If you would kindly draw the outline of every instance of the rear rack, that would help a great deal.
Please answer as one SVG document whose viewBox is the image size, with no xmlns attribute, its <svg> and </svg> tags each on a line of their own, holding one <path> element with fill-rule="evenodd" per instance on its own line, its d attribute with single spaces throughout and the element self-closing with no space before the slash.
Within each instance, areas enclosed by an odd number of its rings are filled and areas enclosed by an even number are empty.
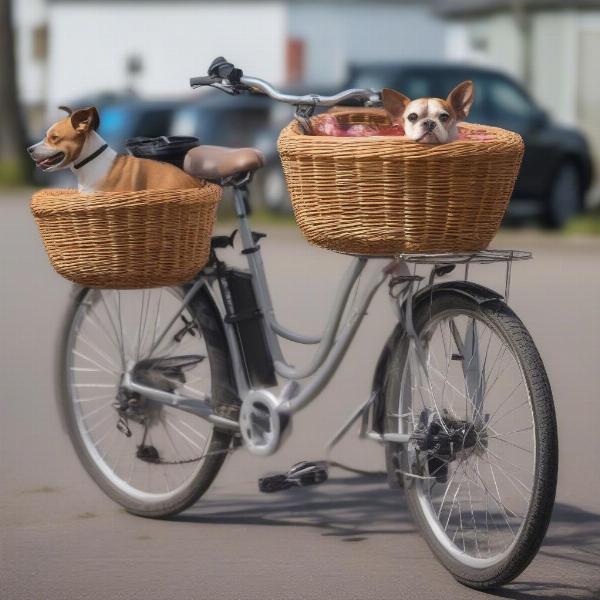
<svg viewBox="0 0 600 600">
<path fill-rule="evenodd" d="M 512 250 L 491 249 L 474 252 L 454 253 L 444 253 L 432 254 L 424 253 L 412 254 L 408 253 L 396 255 L 393 259 L 415 264 L 446 265 L 475 264 L 487 264 L 497 262 L 511 262 L 517 260 L 527 260 L 532 258 L 532 253 L 527 251 L 517 250 Z"/>
<path fill-rule="evenodd" d="M 469 279 L 469 265 L 477 264 L 506 263 L 504 300 L 508 302 L 510 287 L 512 262 L 531 259 L 533 255 L 529 251 L 505 249 L 487 249 L 482 251 L 470 252 L 444 253 L 404 253 L 389 257 L 396 261 L 414 265 L 414 270 L 419 265 L 429 265 L 433 267 L 429 280 L 430 285 L 433 283 L 435 276 L 441 273 L 438 268 L 448 266 L 448 270 L 444 269 L 445 273 L 452 271 L 455 266 L 464 264 L 464 281 Z"/>
</svg>

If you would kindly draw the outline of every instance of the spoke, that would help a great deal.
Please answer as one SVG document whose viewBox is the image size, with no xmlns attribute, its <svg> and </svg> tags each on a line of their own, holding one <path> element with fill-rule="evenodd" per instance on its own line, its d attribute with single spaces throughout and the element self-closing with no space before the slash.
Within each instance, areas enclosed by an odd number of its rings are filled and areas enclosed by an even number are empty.
<svg viewBox="0 0 600 600">
<path fill-rule="evenodd" d="M 531 488 L 527 487 L 520 479 L 508 473 L 499 463 L 495 463 L 483 457 L 481 458 L 491 466 L 494 466 L 501 471 L 504 476 L 508 479 L 511 484 L 517 491 L 526 502 L 528 505 L 530 500 L 531 494 Z M 517 487 L 516 482 L 526 491 L 529 496 L 524 496 L 522 491 Z"/>
<path fill-rule="evenodd" d="M 165 421 L 182 437 L 201 452 L 202 452 L 202 448 L 195 442 L 179 429 L 169 418 L 165 417 Z"/>
<path fill-rule="evenodd" d="M 506 366 L 502 371 L 498 373 L 491 385 L 488 386 L 488 380 L 485 381 L 486 392 L 484 396 L 483 401 L 485 400 L 497 382 L 501 377 L 504 373 L 508 367 Z M 498 372 L 499 370 L 505 355 L 508 348 L 504 342 L 502 342 L 502 354 L 498 363 Z M 497 361 L 496 359 L 490 370 L 490 378 Z M 509 355 L 512 356 L 512 355 L 509 351 Z"/>
<path fill-rule="evenodd" d="M 156 334 L 158 327 L 159 321 L 159 317 L 160 309 L 162 298 L 164 288 L 161 287 L 160 290 L 157 306 L 155 318 L 151 344 L 150 349 L 154 348 L 156 338 Z"/>
<path fill-rule="evenodd" d="M 114 400 L 114 396 L 107 395 L 105 396 L 98 396 L 87 398 L 78 398 L 74 399 L 74 403 L 84 403 L 101 400 Z"/>
<path fill-rule="evenodd" d="M 496 438 L 496 441 L 509 445 L 529 454 L 533 454 L 533 451 L 525 448 L 519 445 L 504 439 L 500 438 Z"/>
<path fill-rule="evenodd" d="M 171 446 L 174 453 L 174 459 L 177 461 L 181 460 L 180 456 L 178 452 L 175 444 L 172 438 L 170 433 L 167 428 L 163 419 L 160 419 L 160 422 L 165 432 L 167 438 Z M 178 464 L 179 471 L 183 474 L 184 472 L 183 465 Z"/>
<path fill-rule="evenodd" d="M 463 478 L 458 485 L 454 494 L 452 503 L 448 515 L 444 529 L 444 531 L 446 531 L 449 523 L 454 506 L 456 502 L 456 499 L 461 487 L 464 480 L 464 478 Z"/>
<path fill-rule="evenodd" d="M 207 440 L 206 436 L 202 434 L 202 433 L 198 431 L 186 422 L 179 418 L 176 419 L 180 422 L 178 423 L 180 423 L 205 441 Z"/>
<path fill-rule="evenodd" d="M 509 521 L 507 511 L 511 510 L 503 504 L 501 496 L 499 490 L 497 482 L 492 465 L 488 463 L 494 484 L 495 489 L 499 500 L 496 500 L 492 494 L 491 496 L 496 502 L 501 509 L 506 522 L 514 538 L 515 535 Z"/>
<path fill-rule="evenodd" d="M 110 413 L 108 415 L 99 421 L 89 429 L 86 429 L 87 433 L 90 434 L 95 430 L 102 424 L 106 422 L 112 415 L 114 414 Z M 85 421 L 86 417 L 82 416 L 83 420 Z"/>
<path fill-rule="evenodd" d="M 111 469 L 116 475 L 117 471 L 117 467 L 120 461 L 120 459 L 123 453 L 123 446 L 126 446 L 125 441 L 127 438 L 123 435 L 119 438 L 121 439 L 121 443 L 119 445 L 119 451 L 117 455 L 116 459 L 113 463 Z"/>
<path fill-rule="evenodd" d="M 80 334 L 79 339 L 92 349 L 107 362 L 110 366 L 115 372 L 119 372 L 119 367 L 113 362 L 109 356 L 98 348 L 85 337 Z"/>
<path fill-rule="evenodd" d="M 479 549 L 478 536 L 477 525 L 473 507 L 471 491 L 470 480 L 467 481 L 469 501 L 474 529 L 475 539 L 475 544 L 476 554 L 478 555 L 480 554 Z"/>
<path fill-rule="evenodd" d="M 102 405 L 85 414 L 86 415 L 82 415 L 85 419 L 89 418 L 95 414 L 96 414 L 102 410 L 108 408 L 112 410 L 112 407 L 108 404 L 102 404 Z"/>
<path fill-rule="evenodd" d="M 105 310 L 119 346 L 120 348 L 121 367 L 124 369 L 125 367 L 125 359 L 124 346 L 122 334 L 122 327 L 121 330 L 121 337 L 120 337 L 116 326 L 114 322 L 106 301 L 104 295 L 104 293 L 101 289 L 99 292 L 100 298 Z"/>
<path fill-rule="evenodd" d="M 100 439 L 96 441 L 96 446 L 99 446 L 102 441 L 112 432 L 112 436 L 110 438 L 110 442 L 107 446 L 105 450 L 101 455 L 101 460 L 105 462 L 105 459 L 111 447 L 113 439 L 117 433 L 120 433 L 116 427 L 113 429 L 109 429 Z"/>
<path fill-rule="evenodd" d="M 510 431 L 511 432 L 500 432 L 500 434 L 491 435 L 487 435 L 488 439 L 501 439 L 506 436 L 527 431 L 531 431 L 533 429 L 533 425 L 531 425 L 531 426 L 518 429 Z"/>
<path fill-rule="evenodd" d="M 74 383 L 71 387 L 78 388 L 107 388 L 114 389 L 116 388 L 116 384 L 112 384 L 92 383 Z"/>
<path fill-rule="evenodd" d="M 498 411 L 504 404 L 504 401 L 491 416 L 488 422 L 487 426 L 490 427 L 493 423 L 497 423 L 502 420 L 507 416 L 511 414 L 515 411 L 523 407 L 524 406 L 529 404 L 529 398 L 528 398 L 520 404 L 514 407 L 500 417 L 494 420 L 494 416 L 496 415 Z"/>
<path fill-rule="evenodd" d="M 86 317 L 89 322 L 97 329 L 103 332 L 107 338 L 110 342 L 120 354 L 120 348 L 118 344 L 118 338 L 117 340 L 112 336 L 104 325 L 102 325 L 102 321 L 95 311 L 93 305 L 89 304 L 88 307 L 88 311 Z M 92 317 L 92 313 L 93 314 L 95 318 Z M 98 319 L 96 322 L 96 318 Z"/>
<path fill-rule="evenodd" d="M 99 446 L 110 433 L 112 432 L 114 438 L 114 434 L 119 431 L 115 428 L 110 428 L 98 439 L 94 442 L 96 447 L 100 447 Z M 104 457 L 105 457 L 110 447 L 111 446 L 109 446 L 104 453 L 101 454 L 101 458 L 104 462 Z"/>
<path fill-rule="evenodd" d="M 458 465 L 451 477 L 450 480 L 447 484 L 447 486 L 439 508 L 437 516 L 439 520 L 443 507 L 444 504 L 452 483 L 456 475 L 459 472 Z"/>
<path fill-rule="evenodd" d="M 118 372 L 114 370 L 101 365 L 101 364 L 84 354 L 79 351 L 73 349 L 72 352 L 75 355 L 83 359 L 96 366 L 101 370 L 105 372 L 110 375 L 118 375 Z"/>
<path fill-rule="evenodd" d="M 512 467 L 523 471 L 527 474 L 533 477 L 535 473 L 524 467 L 515 464 L 500 456 L 496 454 L 488 448 L 485 449 L 488 454 L 497 459 Z"/>
</svg>

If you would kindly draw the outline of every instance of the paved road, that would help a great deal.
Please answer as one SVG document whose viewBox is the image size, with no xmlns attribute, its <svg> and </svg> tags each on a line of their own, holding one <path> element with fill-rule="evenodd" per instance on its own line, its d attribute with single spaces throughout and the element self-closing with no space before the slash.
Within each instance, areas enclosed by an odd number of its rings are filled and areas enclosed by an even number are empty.
<svg viewBox="0 0 600 600">
<path fill-rule="evenodd" d="M 103 496 L 84 473 L 58 423 L 53 390 L 53 366 L 56 332 L 70 287 L 50 270 L 28 210 L 26 194 L 4 194 L 0 206 L 0 251 L 1 479 L 0 596 L 1 600 L 172 599 L 290 599 L 355 598 L 468 599 L 484 596 L 456 584 L 434 560 L 412 524 L 402 496 L 387 489 L 384 480 L 335 471 L 329 484 L 270 497 L 258 494 L 255 478 L 268 471 L 288 466 L 298 459 L 322 457 L 324 444 L 348 411 L 367 395 L 373 364 L 394 318 L 383 294 L 376 300 L 343 365 L 318 401 L 296 417 L 293 436 L 277 456 L 260 460 L 241 451 L 231 456 L 212 488 L 200 503 L 173 521 L 150 521 L 130 516 Z M 520 578 L 497 595 L 509 598 L 600 598 L 600 411 L 598 358 L 600 347 L 600 242 L 521 233 L 500 236 L 496 246 L 531 248 L 537 259 L 514 267 L 511 303 L 530 328 L 545 361 L 555 393 L 560 427 L 561 459 L 558 498 L 553 522 L 539 556 Z M 275 228 L 263 246 L 280 320 L 300 329 L 317 331 L 347 258 L 307 247 L 293 228 Z M 379 468 L 382 462 L 378 446 L 352 439 L 338 447 L 336 458 L 361 467 Z M 479 280 L 500 287 L 501 272 L 489 266 Z M 308 355 L 296 352 L 291 357 L 301 362 Z M 308 427 L 317 418 L 321 426 Z"/>
</svg>

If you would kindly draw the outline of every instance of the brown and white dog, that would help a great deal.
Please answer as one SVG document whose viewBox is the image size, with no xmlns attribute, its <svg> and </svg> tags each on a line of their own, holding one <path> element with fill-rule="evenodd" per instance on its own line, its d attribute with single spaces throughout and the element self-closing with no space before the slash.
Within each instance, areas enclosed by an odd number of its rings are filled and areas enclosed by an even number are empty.
<svg viewBox="0 0 600 600">
<path fill-rule="evenodd" d="M 457 124 L 467 117 L 473 102 L 473 82 L 465 81 L 456 86 L 449 94 L 445 100 L 438 98 L 422 98 L 411 100 L 402 93 L 387 88 L 382 91 L 382 97 L 383 105 L 393 125 L 400 125 L 404 130 L 405 136 L 417 142 L 435 144 L 450 142 L 458 139 L 458 131 Z"/>
<path fill-rule="evenodd" d="M 43 140 L 27 149 L 37 166 L 47 173 L 68 168 L 77 176 L 79 192 L 92 193 L 96 191 L 135 191 L 147 189 L 177 189 L 199 187 L 202 183 L 175 166 L 152 160 L 117 154 L 96 131 L 100 122 L 97 109 L 93 107 L 72 111 L 65 107 L 59 107 L 67 112 L 68 116 L 60 120 L 49 128 Z"/>
</svg>

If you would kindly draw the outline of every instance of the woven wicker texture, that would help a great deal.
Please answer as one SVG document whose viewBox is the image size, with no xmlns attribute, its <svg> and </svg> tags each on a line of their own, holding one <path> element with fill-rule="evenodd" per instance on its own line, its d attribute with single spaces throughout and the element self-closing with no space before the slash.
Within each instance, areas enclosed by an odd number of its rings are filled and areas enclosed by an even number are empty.
<svg viewBox="0 0 600 600">
<path fill-rule="evenodd" d="M 502 129 L 478 125 L 460 125 L 467 134 L 484 132 L 486 140 L 462 140 L 440 145 L 419 144 L 401 137 L 383 136 L 357 138 L 304 135 L 298 123 L 294 121 L 281 131 L 278 146 L 297 223 L 308 241 L 318 246 L 345 253 L 372 255 L 394 255 L 402 253 L 476 251 L 486 248 L 498 229 L 510 198 L 523 154 L 523 142 L 519 135 Z M 336 112 L 336 117 L 344 124 L 357 123 L 390 124 L 382 111 Z"/>
<path fill-rule="evenodd" d="M 60 275 L 82 286 L 125 289 L 154 287 L 179 284 L 189 280 L 207 263 L 210 247 L 210 239 L 216 215 L 216 208 L 221 195 L 221 188 L 211 183 L 199 188 L 178 190 L 150 190 L 134 192 L 101 192 L 85 195 L 73 190 L 46 189 L 33 194 L 31 207 L 52 266 Z"/>
</svg>

